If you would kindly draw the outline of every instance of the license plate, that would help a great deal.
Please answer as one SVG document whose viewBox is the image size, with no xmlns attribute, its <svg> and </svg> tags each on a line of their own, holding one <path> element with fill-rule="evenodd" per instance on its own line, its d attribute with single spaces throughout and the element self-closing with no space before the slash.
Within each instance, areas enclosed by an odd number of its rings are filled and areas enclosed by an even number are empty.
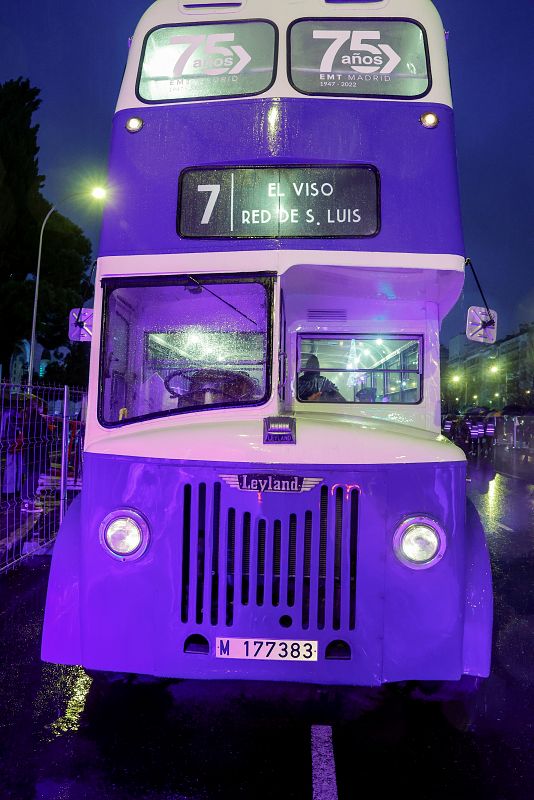
<svg viewBox="0 0 534 800">
<path fill-rule="evenodd" d="M 318 641 L 286 640 L 270 640 L 227 638 L 216 638 L 216 658 L 255 660 L 286 661 L 318 661 Z"/>
</svg>

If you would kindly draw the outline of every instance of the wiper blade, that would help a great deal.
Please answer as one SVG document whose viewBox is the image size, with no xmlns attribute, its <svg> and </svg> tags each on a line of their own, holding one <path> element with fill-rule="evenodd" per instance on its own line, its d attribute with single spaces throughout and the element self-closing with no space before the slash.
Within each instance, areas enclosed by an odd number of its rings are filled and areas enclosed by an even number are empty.
<svg viewBox="0 0 534 800">
<path fill-rule="evenodd" d="M 257 327 L 258 325 L 256 321 L 249 317 L 243 312 L 235 306 L 223 298 L 203 284 L 190 275 L 188 275 L 188 279 L 194 283 L 199 287 L 203 289 L 212 295 L 227 306 L 239 314 Z"/>
</svg>

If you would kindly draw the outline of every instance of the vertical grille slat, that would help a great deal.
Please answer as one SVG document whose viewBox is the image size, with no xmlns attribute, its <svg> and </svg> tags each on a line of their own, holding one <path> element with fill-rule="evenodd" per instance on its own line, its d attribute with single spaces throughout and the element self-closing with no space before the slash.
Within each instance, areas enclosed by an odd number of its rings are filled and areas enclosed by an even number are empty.
<svg viewBox="0 0 534 800">
<path fill-rule="evenodd" d="M 243 516 L 242 556 L 242 567 L 241 572 L 242 576 L 241 595 L 241 601 L 243 605 L 248 605 L 250 594 L 250 576 L 251 554 L 251 543 L 250 539 L 251 533 L 251 515 L 248 511 Z"/>
<path fill-rule="evenodd" d="M 258 521 L 257 534 L 257 559 L 256 582 L 256 604 L 262 607 L 265 597 L 265 582 L 266 526 L 266 522 L 263 518 Z"/>
<path fill-rule="evenodd" d="M 311 511 L 306 511 L 305 515 L 304 532 L 303 572 L 302 616 L 302 625 L 305 630 L 309 628 L 310 620 L 310 609 L 311 587 L 312 574 L 311 570 L 312 554 L 313 532 L 313 517 Z"/>
<path fill-rule="evenodd" d="M 197 575 L 196 606 L 196 620 L 197 624 L 202 624 L 203 620 L 204 598 L 205 561 L 206 549 L 206 483 L 201 483 L 199 487 L 198 502 L 198 524 L 197 547 Z"/>
<path fill-rule="evenodd" d="M 219 581 L 219 555 L 220 533 L 221 486 L 218 481 L 214 487 L 212 521 L 212 551 L 211 574 L 211 621 L 212 625 L 217 625 L 218 621 L 218 603 Z"/>
<path fill-rule="evenodd" d="M 287 605 L 292 608 L 295 604 L 295 593 L 297 574 L 297 518 L 296 514 L 291 514 L 289 520 L 288 554 L 287 565 Z"/>
<path fill-rule="evenodd" d="M 305 631 L 328 630 L 335 632 L 356 630 L 358 526 L 360 491 L 354 483 L 324 483 L 313 493 L 284 497 L 284 504 L 267 497 L 263 505 L 245 495 L 239 498 L 219 481 L 184 483 L 180 491 L 182 532 L 180 545 L 181 555 L 180 619 L 183 624 L 241 626 L 242 609 L 265 608 L 261 615 L 272 615 L 275 624 L 284 617 L 292 625 Z"/>
<path fill-rule="evenodd" d="M 321 489 L 320 512 L 320 524 L 319 529 L 320 533 L 319 548 L 318 575 L 318 606 L 317 623 L 320 630 L 324 629 L 325 625 L 326 611 L 326 591 L 327 569 L 328 526 L 328 498 L 329 492 L 328 487 L 322 485 Z"/>
<path fill-rule="evenodd" d="M 272 602 L 273 606 L 278 606 L 280 602 L 281 563 L 281 520 L 275 520 L 273 528 L 273 546 L 272 569 Z"/>
<path fill-rule="evenodd" d="M 227 519 L 227 537 L 226 560 L 226 625 L 231 626 L 233 623 L 233 613 L 235 589 L 235 537 L 236 533 L 235 528 L 236 512 L 234 508 L 229 508 Z"/>
<path fill-rule="evenodd" d="M 342 554 L 343 532 L 343 521 L 344 491 L 342 487 L 337 487 L 335 497 L 335 536 L 334 540 L 333 601 L 333 629 L 337 631 L 341 629 L 342 595 L 341 587 L 342 571 Z"/>
<path fill-rule="evenodd" d="M 356 587 L 357 565 L 357 550 L 358 528 L 359 500 L 359 491 L 354 488 L 351 492 L 350 518 L 349 559 L 349 610 L 349 629 L 354 630 L 356 626 Z"/>
<path fill-rule="evenodd" d="M 188 622 L 190 580 L 190 561 L 191 543 L 190 539 L 191 533 L 191 484 L 184 484 L 183 503 L 182 538 L 182 574 L 181 597 L 181 618 L 182 622 Z"/>
</svg>

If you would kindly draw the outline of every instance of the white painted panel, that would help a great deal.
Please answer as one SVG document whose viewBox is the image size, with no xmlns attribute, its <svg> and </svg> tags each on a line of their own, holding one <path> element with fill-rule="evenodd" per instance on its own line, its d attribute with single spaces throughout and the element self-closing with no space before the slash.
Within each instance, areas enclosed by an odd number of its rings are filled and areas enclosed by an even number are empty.
<svg viewBox="0 0 534 800">
<path fill-rule="evenodd" d="M 287 75 L 287 46 L 286 31 L 293 20 L 309 17 L 374 17 L 414 19 L 426 29 L 430 54 L 432 75 L 432 88 L 423 102 L 452 105 L 445 37 L 442 23 L 436 8 L 430 0 L 385 0 L 376 3 L 362 4 L 355 3 L 327 4 L 322 0 L 270 0 L 269 4 L 261 0 L 246 0 L 239 9 L 226 9 L 224 14 L 218 9 L 185 10 L 176 0 L 157 0 L 144 14 L 133 37 L 126 70 L 116 110 L 141 108 L 146 106 L 136 97 L 135 88 L 144 39 L 147 33 L 155 27 L 167 24 L 230 20 L 269 19 L 275 23 L 280 30 L 277 79 L 271 89 L 259 97 L 304 97 L 290 85 Z M 364 98 L 349 98 L 347 102 L 371 102 Z M 378 102 L 406 102 L 399 100 L 381 100 Z M 338 98 L 322 98 L 327 102 Z M 218 100 L 210 102 L 228 102 L 228 100 Z"/>
</svg>

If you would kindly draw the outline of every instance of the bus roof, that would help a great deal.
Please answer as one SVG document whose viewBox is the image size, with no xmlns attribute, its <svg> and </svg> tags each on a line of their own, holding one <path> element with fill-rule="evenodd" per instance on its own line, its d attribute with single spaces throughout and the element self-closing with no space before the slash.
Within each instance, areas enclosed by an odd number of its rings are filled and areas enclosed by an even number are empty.
<svg viewBox="0 0 534 800">
<path fill-rule="evenodd" d="M 350 2 L 340 0 L 272 0 L 267 4 L 262 0 L 231 0 L 224 2 L 217 0 L 157 0 L 147 10 L 141 19 L 133 36 L 126 69 L 116 111 L 143 107 L 145 103 L 136 90 L 139 70 L 148 34 L 156 28 L 179 25 L 195 25 L 250 20 L 270 20 L 278 30 L 277 52 L 278 68 L 275 79 L 271 86 L 258 96 L 262 98 L 277 97 L 303 97 L 290 81 L 287 68 L 288 32 L 295 20 L 326 19 L 338 18 L 383 21 L 413 21 L 422 28 L 427 42 L 431 71 L 429 90 L 424 94 L 425 102 L 452 106 L 445 37 L 441 19 L 431 0 L 389 0 Z M 347 99 L 369 101 L 366 97 L 345 95 Z M 193 103 L 206 102 L 203 98 L 188 101 Z M 398 102 L 407 98 L 387 99 L 391 102 Z"/>
</svg>

